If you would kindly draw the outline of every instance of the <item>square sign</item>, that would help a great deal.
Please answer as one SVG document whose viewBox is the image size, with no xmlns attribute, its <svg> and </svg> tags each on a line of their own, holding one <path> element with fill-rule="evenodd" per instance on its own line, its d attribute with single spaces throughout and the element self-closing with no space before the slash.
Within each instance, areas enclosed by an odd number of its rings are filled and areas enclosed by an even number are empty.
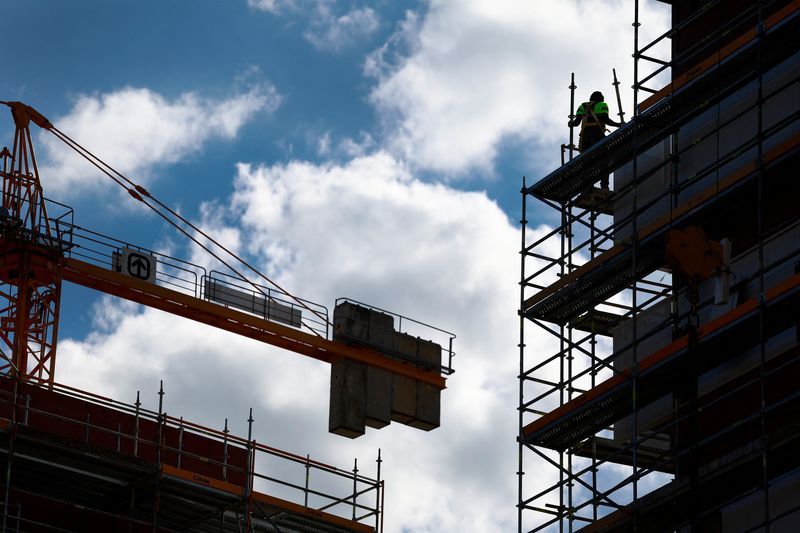
<svg viewBox="0 0 800 533">
<path fill-rule="evenodd" d="M 116 254 L 115 260 L 119 261 L 116 265 L 118 271 L 131 277 L 152 283 L 156 283 L 156 268 L 157 262 L 154 256 L 143 252 L 126 248 L 123 248 L 121 254 Z"/>
</svg>

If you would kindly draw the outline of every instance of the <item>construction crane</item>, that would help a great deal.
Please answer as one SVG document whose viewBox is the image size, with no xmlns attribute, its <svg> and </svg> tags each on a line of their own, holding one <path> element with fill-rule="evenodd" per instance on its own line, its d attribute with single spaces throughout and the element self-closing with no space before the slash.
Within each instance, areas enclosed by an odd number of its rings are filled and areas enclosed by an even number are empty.
<svg viewBox="0 0 800 533">
<path fill-rule="evenodd" d="M 439 395 L 452 368 L 454 334 L 347 299 L 338 300 L 331 323 L 326 308 L 293 296 L 159 200 L 67 136 L 36 110 L 22 102 L 1 102 L 10 107 L 15 126 L 13 149 L 2 149 L 2 203 L 0 213 L 0 371 L 22 380 L 52 384 L 55 377 L 60 301 L 63 280 L 190 319 L 332 364 L 329 431 L 352 438 L 363 434 L 365 426 L 381 428 L 393 420 L 426 430 L 438 427 L 440 414 Z M 116 183 L 228 268 L 228 272 L 207 274 L 202 268 L 174 258 L 171 264 L 151 252 L 76 226 L 71 208 L 44 198 L 30 130 L 31 123 L 56 136 Z M 438 343 L 403 331 L 403 321 L 415 334 L 423 330 L 440 339 Z M 168 284 L 158 279 L 157 269 L 163 268 Z M 199 281 L 187 282 L 181 271 L 197 279 L 200 268 Z M 88 261 L 90 248 L 101 260 Z M 89 243 L 104 247 L 105 252 L 97 252 Z M 55 206 L 61 213 L 47 213 Z M 252 276 L 246 276 L 239 270 L 248 270 Z M 254 275 L 262 284 L 249 280 Z"/>
</svg>

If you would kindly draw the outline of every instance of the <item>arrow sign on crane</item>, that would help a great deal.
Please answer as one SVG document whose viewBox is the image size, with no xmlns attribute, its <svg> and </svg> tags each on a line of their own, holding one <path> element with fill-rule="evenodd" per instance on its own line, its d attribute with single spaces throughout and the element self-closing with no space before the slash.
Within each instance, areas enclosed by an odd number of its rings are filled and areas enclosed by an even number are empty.
<svg viewBox="0 0 800 533">
<path fill-rule="evenodd" d="M 156 283 L 156 267 L 157 261 L 155 257 L 149 254 L 127 248 L 123 248 L 121 254 L 115 254 L 116 270 L 128 276 L 152 283 Z"/>
</svg>

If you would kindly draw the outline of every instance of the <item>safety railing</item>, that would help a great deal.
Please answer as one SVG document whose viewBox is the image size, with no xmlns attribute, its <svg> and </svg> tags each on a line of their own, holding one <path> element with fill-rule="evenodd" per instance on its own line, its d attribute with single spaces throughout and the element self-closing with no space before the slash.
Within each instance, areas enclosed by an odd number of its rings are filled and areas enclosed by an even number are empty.
<svg viewBox="0 0 800 533">
<path fill-rule="evenodd" d="M 275 321 L 295 327 L 305 329 L 323 338 L 329 338 L 329 322 L 328 309 L 324 306 L 307 300 L 289 296 L 284 292 L 258 284 L 244 283 L 238 278 L 223 272 L 214 270 L 201 278 L 203 299 L 251 313 L 271 321 Z"/>
<path fill-rule="evenodd" d="M 0 376 L 0 418 L 13 425 L 56 434 L 61 440 L 79 442 L 143 460 L 162 473 L 186 471 L 203 480 L 202 484 L 245 498 L 244 505 L 261 493 L 290 502 L 313 511 L 312 515 L 324 521 L 322 512 L 358 522 L 373 524 L 376 531 L 382 531 L 383 481 L 380 477 L 381 457 L 378 451 L 377 477 L 360 474 L 357 465 L 352 470 L 341 468 L 257 442 L 252 436 L 254 422 L 251 409 L 248 421 L 248 437 L 236 436 L 229 431 L 227 418 L 224 429 L 218 430 L 167 414 L 163 408 L 163 384 L 159 394 L 159 411 L 144 409 L 137 392 L 136 403 L 128 404 L 61 384 L 54 384 L 52 388 L 17 381 L 6 376 Z"/>
<path fill-rule="evenodd" d="M 268 321 L 276 321 L 326 338 L 329 334 L 327 309 L 320 304 L 291 296 L 282 291 L 257 284 L 233 274 L 216 270 L 209 271 L 203 266 L 186 261 L 162 251 L 153 250 L 63 221 L 58 224 L 61 231 L 70 236 L 70 245 L 67 251 L 68 256 L 103 268 L 149 280 L 160 286 L 221 305 L 254 314 Z"/>
<path fill-rule="evenodd" d="M 381 332 L 390 335 L 395 332 L 404 334 L 437 344 L 442 348 L 443 356 L 439 371 L 446 376 L 454 373 L 453 362 L 455 355 L 453 345 L 456 335 L 450 332 L 423 322 L 349 298 L 342 297 L 336 300 L 336 306 L 348 302 L 356 305 L 391 317 L 392 326 Z M 417 364 L 421 363 L 418 358 L 409 357 L 398 351 L 392 356 Z M 374 323 L 370 324 L 366 323 L 362 326 L 383 330 L 383 326 Z"/>
</svg>

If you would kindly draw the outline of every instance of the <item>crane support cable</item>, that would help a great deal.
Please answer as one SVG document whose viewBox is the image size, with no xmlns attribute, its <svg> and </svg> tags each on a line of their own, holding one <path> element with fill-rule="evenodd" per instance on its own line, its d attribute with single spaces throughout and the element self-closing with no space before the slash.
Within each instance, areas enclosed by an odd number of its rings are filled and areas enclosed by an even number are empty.
<svg viewBox="0 0 800 533">
<path fill-rule="evenodd" d="M 163 203 L 143 188 L 106 163 L 87 149 L 56 128 L 51 125 L 47 130 L 88 161 L 100 171 L 157 214 L 163 219 L 232 271 L 240 280 L 250 285 L 257 291 L 267 298 L 272 299 L 260 287 L 249 280 L 235 268 L 202 243 L 188 231 L 145 199 L 151 199 L 159 207 L 208 240 L 251 271 L 326 323 L 330 324 L 327 317 L 287 291 L 278 284 L 260 272 L 242 258 L 216 241 L 204 231 Z"/>
</svg>

